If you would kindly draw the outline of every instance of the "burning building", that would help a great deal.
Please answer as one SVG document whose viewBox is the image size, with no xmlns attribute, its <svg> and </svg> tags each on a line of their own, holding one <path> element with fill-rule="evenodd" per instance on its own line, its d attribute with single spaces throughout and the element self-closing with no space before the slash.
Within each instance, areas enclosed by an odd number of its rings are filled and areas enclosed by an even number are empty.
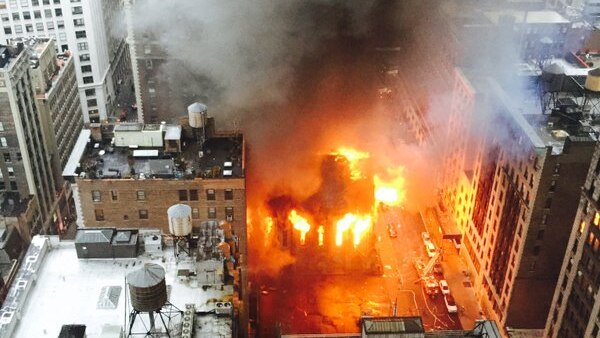
<svg viewBox="0 0 600 338">
<path fill-rule="evenodd" d="M 296 257 L 296 267 L 305 271 L 332 274 L 355 272 L 375 272 L 380 270 L 374 247 L 375 236 L 372 230 L 375 219 L 375 191 L 372 175 L 365 174 L 362 168 L 367 166 L 362 161 L 368 158 L 368 154 L 347 149 L 342 149 L 323 156 L 320 169 L 321 182 L 317 190 L 306 198 L 299 201 L 290 195 L 274 195 L 268 202 L 268 207 L 272 221 L 276 226 L 277 232 L 276 236 L 281 247 Z"/>
</svg>

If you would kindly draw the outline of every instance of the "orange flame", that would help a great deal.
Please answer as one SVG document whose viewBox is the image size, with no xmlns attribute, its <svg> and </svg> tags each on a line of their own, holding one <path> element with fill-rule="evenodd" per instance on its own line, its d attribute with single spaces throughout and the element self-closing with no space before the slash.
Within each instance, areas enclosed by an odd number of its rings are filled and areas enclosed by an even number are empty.
<svg viewBox="0 0 600 338">
<path fill-rule="evenodd" d="M 341 246 L 343 242 L 343 235 L 346 231 L 351 230 L 353 235 L 353 242 L 355 247 L 360 243 L 361 239 L 364 235 L 371 227 L 371 215 L 355 215 L 351 213 L 346 213 L 343 218 L 337 221 L 336 226 L 336 245 Z"/>
<path fill-rule="evenodd" d="M 333 155 L 343 157 L 348 161 L 348 166 L 350 171 L 351 179 L 354 180 L 358 180 L 364 178 L 358 166 L 359 161 L 369 158 L 369 152 L 363 152 L 350 148 L 344 147 L 340 147 L 335 151 L 330 154 Z"/>
<path fill-rule="evenodd" d="M 374 195 L 376 201 L 390 206 L 399 206 L 404 202 L 406 197 L 405 184 L 405 179 L 403 174 L 404 168 L 402 167 L 395 168 L 387 168 L 387 176 L 391 178 L 387 180 L 382 179 L 379 175 L 374 175 L 375 197 Z"/>
<path fill-rule="evenodd" d="M 323 225 L 320 225 L 318 228 L 318 244 L 319 246 L 323 246 L 324 242 L 324 229 Z"/>
<path fill-rule="evenodd" d="M 300 231 L 300 239 L 301 245 L 305 245 L 306 234 L 310 229 L 311 227 L 307 220 L 301 216 L 295 211 L 297 210 L 291 210 L 290 214 L 288 215 L 288 219 L 292 224 L 294 228 L 295 229 Z"/>
</svg>

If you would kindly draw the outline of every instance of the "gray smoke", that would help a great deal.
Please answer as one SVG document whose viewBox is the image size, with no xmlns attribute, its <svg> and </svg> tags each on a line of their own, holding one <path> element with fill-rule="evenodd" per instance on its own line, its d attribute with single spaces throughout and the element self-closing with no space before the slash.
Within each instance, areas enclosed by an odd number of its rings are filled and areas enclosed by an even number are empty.
<svg viewBox="0 0 600 338">
<path fill-rule="evenodd" d="M 176 93 L 184 93 L 205 99 L 213 111 L 229 111 L 282 103 L 288 96 L 294 73 L 301 59 L 316 48 L 320 40 L 336 33 L 338 21 L 323 21 L 318 18 L 325 11 L 336 11 L 350 18 L 348 34 L 363 34 L 365 29 L 363 23 L 370 6 L 366 1 L 281 1 L 265 0 L 251 1 L 181 0 L 175 1 L 153 0 L 136 1 L 134 9 L 134 26 L 138 34 L 151 36 L 166 52 L 168 61 L 160 71 L 169 78 L 172 91 Z M 185 107 L 189 102 L 174 102 L 175 107 Z"/>
</svg>

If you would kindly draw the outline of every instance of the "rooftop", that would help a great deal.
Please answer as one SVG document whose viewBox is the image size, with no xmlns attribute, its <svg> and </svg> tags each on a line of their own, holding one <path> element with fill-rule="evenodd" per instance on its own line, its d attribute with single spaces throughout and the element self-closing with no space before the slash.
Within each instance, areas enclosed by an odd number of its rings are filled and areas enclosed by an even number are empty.
<svg viewBox="0 0 600 338">
<path fill-rule="evenodd" d="M 112 130 L 104 132 L 101 140 L 95 141 L 91 131 L 84 130 L 78 139 L 63 175 L 94 179 L 116 179 L 123 178 L 148 179 L 157 178 L 170 179 L 219 178 L 239 178 L 244 176 L 243 157 L 243 137 L 238 134 L 216 134 L 209 137 L 203 142 L 189 137 L 180 125 L 169 125 L 124 123 L 115 125 Z"/>
<path fill-rule="evenodd" d="M 529 24 L 565 24 L 571 22 L 558 13 L 558 12 L 550 10 L 532 11 L 524 11 L 505 9 L 507 10 L 491 11 L 484 12 L 486 17 L 495 24 L 499 24 L 504 17 L 509 17 L 513 19 L 515 23 L 520 24 L 524 23 Z"/>
<path fill-rule="evenodd" d="M 167 285 L 168 300 L 179 309 L 183 311 L 187 304 L 194 304 L 196 311 L 195 321 L 202 324 L 195 326 L 195 337 L 230 337 L 232 333 L 232 320 L 229 315 L 217 312 L 218 302 L 231 302 L 234 286 L 222 284 L 219 277 L 223 272 L 223 263 L 213 256 L 197 262 L 187 257 L 176 259 L 171 248 L 129 259 L 77 259 L 74 241 L 59 242 L 57 237 L 47 237 L 35 236 L 21 267 L 11 288 L 4 306 L 0 311 L 0 338 L 57 337 L 63 324 L 81 324 L 86 326 L 87 337 L 96 338 L 110 330 L 117 330 L 125 326 L 125 314 L 131 312 L 131 305 L 125 294 L 126 286 L 123 281 L 127 274 L 140 269 L 146 263 L 153 263 L 162 266 L 166 272 L 165 280 Z M 182 269 L 196 272 L 196 279 L 180 277 Z M 62 304 L 60 311 L 56 311 L 58 304 Z M 37 276 L 34 284 L 32 275 Z M 175 319 L 180 321 L 181 317 Z"/>
</svg>

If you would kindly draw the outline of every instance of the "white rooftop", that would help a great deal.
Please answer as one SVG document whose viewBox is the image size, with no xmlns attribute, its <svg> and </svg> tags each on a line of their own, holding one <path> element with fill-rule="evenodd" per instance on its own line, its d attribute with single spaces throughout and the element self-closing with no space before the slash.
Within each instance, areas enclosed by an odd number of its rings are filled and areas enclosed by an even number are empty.
<svg viewBox="0 0 600 338">
<path fill-rule="evenodd" d="M 560 14 L 558 12 L 550 10 L 534 11 L 503 10 L 502 10 L 497 11 L 489 11 L 484 13 L 487 18 L 495 24 L 499 23 L 501 18 L 507 16 L 512 17 L 517 24 L 527 23 L 528 24 L 552 24 L 569 23 L 570 21 L 565 18 Z"/>
<path fill-rule="evenodd" d="M 103 259 L 81 260 L 77 258 L 74 242 L 59 242 L 52 240 L 56 244 L 51 245 L 37 273 L 37 280 L 33 285 L 21 310 L 21 316 L 11 338 L 57 337 L 63 324 L 85 324 L 87 338 L 99 338 L 108 326 L 125 327 L 125 314 L 131 310 L 131 304 L 125 309 L 125 275 L 142 267 L 144 263 L 151 262 L 163 266 L 166 271 L 166 284 L 170 292 L 169 301 L 183 312 L 186 304 L 195 303 L 196 311 L 209 312 L 214 309 L 216 301 L 230 301 L 233 293 L 233 286 L 222 286 L 218 278 L 218 270 L 223 264 L 218 260 L 206 260 L 195 265 L 199 282 L 195 283 L 181 280 L 177 277 L 177 269 L 194 269 L 191 260 L 176 262 L 171 248 L 167 248 L 158 256 L 152 257 L 146 254 L 135 259 Z M 196 323 L 202 323 L 202 327 L 196 326 L 195 337 L 231 337 L 231 317 L 218 317 L 214 314 L 196 315 Z M 101 293 L 111 286 L 121 287 L 120 295 L 109 300 L 101 298 Z M 202 285 L 212 284 L 217 283 L 204 291 Z M 177 322 L 181 321 L 181 316 L 177 316 Z M 109 308 L 116 302 L 116 308 Z"/>
</svg>

